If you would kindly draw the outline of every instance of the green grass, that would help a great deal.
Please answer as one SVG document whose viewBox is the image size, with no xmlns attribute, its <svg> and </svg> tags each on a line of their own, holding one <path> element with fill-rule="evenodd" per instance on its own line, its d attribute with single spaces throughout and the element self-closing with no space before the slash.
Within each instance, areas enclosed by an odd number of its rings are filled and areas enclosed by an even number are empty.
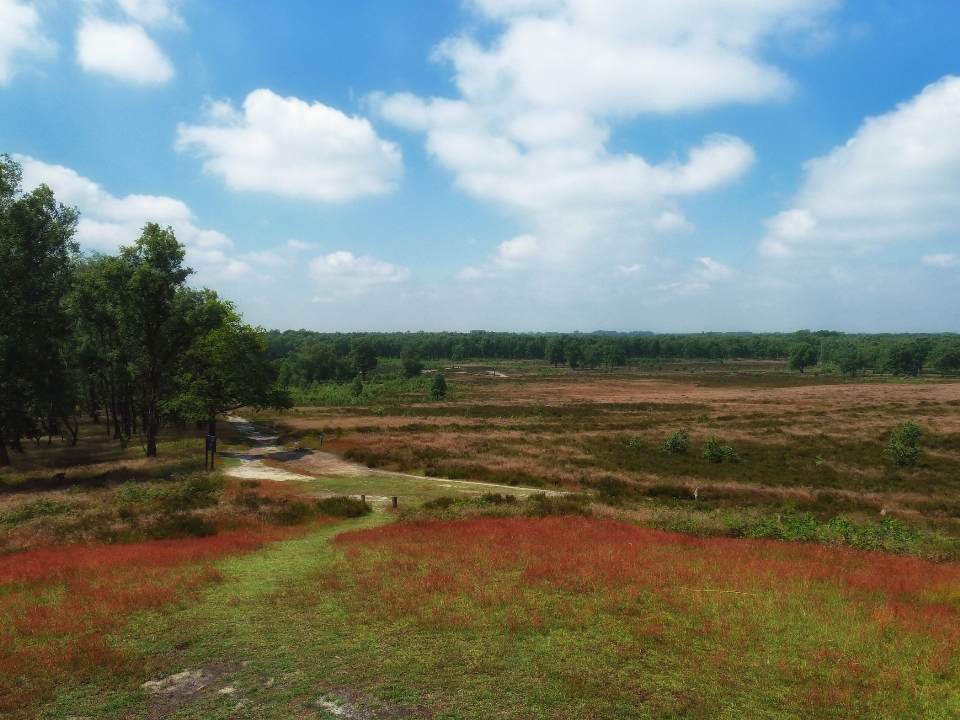
<svg viewBox="0 0 960 720">
<path fill-rule="evenodd" d="M 233 695 L 205 695 L 169 716 L 182 719 L 325 717 L 313 704 L 325 693 L 354 690 L 371 699 L 429 708 L 433 717 L 449 720 L 481 718 L 951 718 L 960 713 L 954 634 L 938 639 L 954 619 L 955 609 L 929 627 L 922 620 L 925 607 L 937 608 L 937 596 L 910 596 L 895 583 L 905 573 L 922 586 L 930 572 L 908 564 L 899 572 L 877 558 L 878 587 L 859 589 L 861 565 L 875 560 L 774 545 L 702 545 L 672 536 L 650 536 L 613 522 L 580 528 L 523 523 L 506 530 L 475 525 L 463 534 L 454 522 L 422 527 L 403 524 L 376 530 L 386 516 L 378 513 L 218 564 L 223 579 L 197 602 L 168 614 L 147 613 L 113 642 L 151 658 L 144 681 L 184 669 L 222 664 L 232 668 L 220 685 L 235 688 Z M 116 684 L 106 678 L 90 685 L 65 687 L 39 717 L 149 717 L 150 705 L 137 680 Z M 362 529 L 375 532 L 331 545 L 338 532 Z M 606 581 L 597 576 L 606 562 L 619 569 Z M 957 587 L 945 584 L 943 591 L 955 602 Z M 644 550 L 630 550 L 634 531 Z"/>
</svg>

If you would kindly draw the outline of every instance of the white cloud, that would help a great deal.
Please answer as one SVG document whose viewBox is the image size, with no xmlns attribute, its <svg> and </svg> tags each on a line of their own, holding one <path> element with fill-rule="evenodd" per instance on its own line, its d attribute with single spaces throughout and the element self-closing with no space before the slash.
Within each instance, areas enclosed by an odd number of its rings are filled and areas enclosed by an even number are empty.
<svg viewBox="0 0 960 720">
<path fill-rule="evenodd" d="M 409 269 L 385 262 L 368 255 L 358 257 L 347 251 L 339 251 L 316 257 L 309 264 L 310 276 L 336 297 L 352 296 L 365 293 L 378 286 L 400 283 L 409 279 L 411 275 Z M 318 302 L 324 301 L 330 298 L 314 298 Z"/>
<path fill-rule="evenodd" d="M 194 149 L 207 158 L 203 166 L 206 171 L 222 176 L 230 187 L 237 190 L 253 190 L 331 202 L 343 202 L 361 196 L 388 193 L 395 189 L 403 170 L 400 150 L 395 144 L 380 139 L 366 118 L 352 117 L 318 102 L 311 104 L 293 97 L 283 98 L 266 89 L 258 89 L 248 95 L 240 112 L 225 102 L 214 103 L 208 110 L 209 124 L 179 127 L 176 148 L 180 150 Z"/>
<path fill-rule="evenodd" d="M 184 202 L 170 197 L 134 194 L 121 198 L 116 197 L 91 180 L 64 166 L 48 164 L 26 156 L 14 156 L 23 168 L 23 187 L 29 191 L 41 184 L 47 184 L 54 192 L 57 200 L 68 206 L 77 206 L 81 212 L 76 238 L 84 249 L 112 253 L 122 245 L 132 245 L 140 235 L 144 225 L 149 222 L 172 227 L 180 241 L 187 247 L 187 263 L 197 269 L 201 280 L 208 278 L 237 278 L 253 275 L 253 270 L 247 262 L 229 257 L 226 253 L 233 248 L 233 242 L 221 232 L 197 228 L 195 215 Z"/>
<path fill-rule="evenodd" d="M 679 198 L 720 187 L 741 177 L 755 160 L 753 150 L 741 139 L 724 135 L 709 136 L 685 157 L 654 165 L 634 154 L 609 152 L 608 143 L 615 123 L 645 113 L 676 113 L 736 102 L 757 102 L 789 94 L 792 85 L 783 72 L 759 59 L 764 44 L 776 37 L 816 30 L 832 0 L 601 0 L 474 0 L 473 6 L 482 18 L 499 22 L 501 32 L 485 47 L 469 37 L 450 38 L 439 47 L 436 57 L 452 62 L 460 99 L 422 98 L 407 94 L 371 96 L 372 104 L 381 115 L 397 125 L 426 133 L 426 148 L 443 166 L 454 172 L 457 185 L 471 194 L 520 213 L 534 226 L 546 256 L 581 256 L 585 239 L 602 239 L 605 245 L 637 242 L 647 236 L 692 229 L 675 205 Z M 603 250 L 594 242 L 590 252 Z"/>
<path fill-rule="evenodd" d="M 789 256 L 799 251 L 834 247 L 862 251 L 888 244 L 922 240 L 960 233 L 960 78 L 948 76 L 924 89 L 920 94 L 889 113 L 866 120 L 847 143 L 805 164 L 806 177 L 790 208 L 767 221 L 767 234 L 760 246 L 761 253 L 775 257 Z"/>
<path fill-rule="evenodd" d="M 81 24 L 77 32 L 77 60 L 85 71 L 102 73 L 117 79 L 138 84 L 162 84 L 174 77 L 173 65 L 139 24 L 109 22 L 98 18 L 87 18 Z"/>
<path fill-rule="evenodd" d="M 960 257 L 953 254 L 939 253 L 940 254 L 924 255 L 921 260 L 924 264 L 935 267 L 947 268 L 951 268 L 960 266 Z"/>
<path fill-rule="evenodd" d="M 10 81 L 16 72 L 15 61 L 18 55 L 29 53 L 43 53 L 52 50 L 52 45 L 40 30 L 40 17 L 36 9 L 32 4 L 19 2 L 15 0 L 0 0 L 0 53 L 0 85 Z"/>
<path fill-rule="evenodd" d="M 183 21 L 176 9 L 177 2 L 172 2 L 168 0 L 116 0 L 117 4 L 131 19 L 148 26 L 181 26 Z"/>
</svg>

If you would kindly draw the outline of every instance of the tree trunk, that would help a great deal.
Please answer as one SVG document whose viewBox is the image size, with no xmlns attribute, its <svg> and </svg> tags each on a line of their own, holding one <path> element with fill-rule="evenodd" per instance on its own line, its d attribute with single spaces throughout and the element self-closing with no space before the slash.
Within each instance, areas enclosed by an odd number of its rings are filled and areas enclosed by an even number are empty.
<svg viewBox="0 0 960 720">
<path fill-rule="evenodd" d="M 4 432 L 0 429 L 0 466 L 7 466 L 12 465 L 7 451 L 5 436 Z"/>
<path fill-rule="evenodd" d="M 216 415 L 212 415 L 208 421 L 208 435 L 216 436 L 216 425 L 217 421 L 216 419 Z"/>
</svg>

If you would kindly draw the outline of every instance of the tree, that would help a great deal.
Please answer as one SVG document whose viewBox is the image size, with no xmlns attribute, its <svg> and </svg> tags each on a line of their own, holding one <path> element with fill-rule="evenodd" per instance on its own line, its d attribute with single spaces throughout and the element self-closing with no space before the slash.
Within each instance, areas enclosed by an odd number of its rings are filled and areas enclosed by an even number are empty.
<svg viewBox="0 0 960 720">
<path fill-rule="evenodd" d="M 801 342 L 791 345 L 788 351 L 788 367 L 794 370 L 798 370 L 802 373 L 806 367 L 817 364 L 818 354 L 818 349 L 806 342 Z"/>
<path fill-rule="evenodd" d="M 351 350 L 350 357 L 354 365 L 355 371 L 359 373 L 363 382 L 366 382 L 366 374 L 372 370 L 377 366 L 378 362 L 376 351 L 371 341 L 367 338 L 361 338 L 353 343 Z"/>
<path fill-rule="evenodd" d="M 188 326 L 195 336 L 181 359 L 176 380 L 178 394 L 166 408 L 176 410 L 182 417 L 207 422 L 209 435 L 216 435 L 216 419 L 219 415 L 247 405 L 257 409 L 268 407 L 280 410 L 292 407 L 292 402 L 285 390 L 276 383 L 276 370 L 268 358 L 264 329 L 245 325 L 231 303 L 220 300 L 214 291 L 182 291 L 181 301 L 193 306 L 186 310 Z"/>
<path fill-rule="evenodd" d="M 444 375 L 438 372 L 433 379 L 431 383 L 430 393 L 433 399 L 441 399 L 445 397 L 447 390 L 447 384 Z"/>
<path fill-rule="evenodd" d="M 555 368 L 559 365 L 558 364 L 565 361 L 565 355 L 564 342 L 562 337 L 552 337 L 547 341 L 546 348 L 546 358 L 549 362 L 553 363 Z"/>
<path fill-rule="evenodd" d="M 577 342 L 573 342 L 566 345 L 565 350 L 566 359 L 570 367 L 575 370 L 583 364 L 584 358 L 584 353 L 581 344 Z"/>
<path fill-rule="evenodd" d="M 410 378 L 420 375 L 423 369 L 423 364 L 421 360 L 420 347 L 416 341 L 409 341 L 403 345 L 400 354 L 402 372 L 405 377 Z"/>
<path fill-rule="evenodd" d="M 146 439 L 146 455 L 152 457 L 157 455 L 156 439 L 160 428 L 164 401 L 174 394 L 174 379 L 178 371 L 179 361 L 192 339 L 186 316 L 177 300 L 177 294 L 193 270 L 183 266 L 185 251 L 170 228 L 162 229 L 157 223 L 148 223 L 134 246 L 122 247 L 118 262 L 111 264 L 108 275 L 118 289 L 120 297 L 120 329 L 134 350 L 131 365 L 140 396 L 141 423 Z"/>
<path fill-rule="evenodd" d="M 930 366 L 943 375 L 960 369 L 960 345 L 943 341 L 933 348 L 929 356 Z"/>
<path fill-rule="evenodd" d="M 853 343 L 846 343 L 841 348 L 837 354 L 837 362 L 842 374 L 854 377 L 864 366 L 864 359 L 859 349 Z"/>
<path fill-rule="evenodd" d="M 52 191 L 45 184 L 25 195 L 21 194 L 22 168 L 6 154 L 0 158 L 0 316 L 0 465 L 9 465 L 7 442 L 19 449 L 20 438 L 30 434 L 36 437 L 44 430 L 50 435 L 58 431 L 60 422 L 75 411 L 76 393 L 69 362 L 70 322 L 64 307 L 78 250 L 73 240 L 79 213 L 57 202 Z"/>
</svg>

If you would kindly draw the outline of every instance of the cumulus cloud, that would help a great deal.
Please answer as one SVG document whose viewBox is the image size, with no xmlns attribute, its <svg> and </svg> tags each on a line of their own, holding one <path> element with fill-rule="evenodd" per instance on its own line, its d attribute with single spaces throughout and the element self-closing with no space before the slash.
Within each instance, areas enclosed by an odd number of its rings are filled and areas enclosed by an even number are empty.
<svg viewBox="0 0 960 720">
<path fill-rule="evenodd" d="M 105 252 L 116 252 L 121 245 L 132 245 L 140 235 L 143 226 L 149 222 L 172 227 L 178 238 L 187 247 L 187 260 L 200 274 L 201 278 L 237 278 L 253 275 L 249 263 L 227 256 L 234 244 L 229 237 L 217 231 L 198 228 L 193 212 L 185 203 L 172 197 L 132 194 L 119 199 L 93 181 L 64 166 L 48 164 L 26 156 L 15 156 L 23 169 L 23 187 L 29 191 L 42 184 L 49 185 L 58 200 L 66 205 L 79 207 L 81 214 L 76 237 L 84 249 Z"/>
<path fill-rule="evenodd" d="M 49 51 L 53 46 L 40 30 L 40 17 L 36 9 L 32 4 L 19 2 L 15 0 L 0 0 L 0 63 L 0 85 L 10 81 L 16 72 L 16 58 L 23 54 Z"/>
<path fill-rule="evenodd" d="M 137 84 L 161 84 L 170 80 L 174 74 L 173 65 L 156 44 L 146 33 L 141 25 L 133 23 L 116 23 L 93 17 L 84 19 L 77 32 L 77 60 L 85 71 L 102 73 L 120 80 Z"/>
<path fill-rule="evenodd" d="M 767 220 L 767 234 L 760 246 L 761 253 L 774 257 L 786 257 L 801 251 L 834 248 L 863 251 L 890 244 L 930 239 L 960 232 L 960 77 L 946 76 L 885 115 L 867 119 L 846 144 L 804 164 L 805 178 L 789 209 Z"/>
<path fill-rule="evenodd" d="M 176 148 L 182 151 L 192 149 L 205 157 L 204 170 L 222 177 L 232 189 L 261 191 L 328 202 L 342 202 L 362 196 L 388 193 L 396 188 L 403 171 L 401 152 L 395 144 L 379 138 L 368 119 L 350 116 L 318 102 L 311 104 L 294 97 L 283 98 L 265 88 L 249 93 L 240 112 L 227 102 L 215 102 L 208 110 L 208 124 L 179 127 Z"/>
<path fill-rule="evenodd" d="M 953 254 L 943 253 L 926 255 L 921 258 L 922 262 L 926 265 L 943 268 L 951 268 L 960 266 L 960 257 Z"/>
<path fill-rule="evenodd" d="M 607 146 L 615 123 L 646 113 L 676 113 L 736 102 L 757 102 L 788 95 L 792 84 L 783 72 L 759 59 L 763 45 L 773 37 L 815 29 L 833 3 L 826 0 L 679 0 L 667 3 L 650 0 L 473 0 L 472 5 L 482 19 L 499 22 L 500 33 L 486 46 L 467 36 L 447 39 L 435 53 L 453 65 L 459 99 L 424 98 L 408 94 L 371 96 L 372 104 L 383 117 L 400 126 L 425 133 L 427 150 L 455 175 L 457 185 L 471 194 L 518 212 L 534 224 L 548 254 L 563 255 L 586 238 L 626 239 L 691 229 L 676 205 L 677 198 L 718 188 L 743 176 L 754 160 L 754 152 L 741 138 L 713 134 L 688 151 L 687 157 L 653 165 L 635 154 L 611 152 Z"/>
<path fill-rule="evenodd" d="M 309 273 L 324 289 L 336 297 L 352 296 L 365 293 L 379 286 L 401 283 L 409 279 L 411 275 L 409 269 L 385 262 L 368 255 L 358 257 L 347 251 L 339 251 L 316 257 L 309 263 Z M 320 302 L 331 298 L 319 297 L 314 300 Z"/>
</svg>

